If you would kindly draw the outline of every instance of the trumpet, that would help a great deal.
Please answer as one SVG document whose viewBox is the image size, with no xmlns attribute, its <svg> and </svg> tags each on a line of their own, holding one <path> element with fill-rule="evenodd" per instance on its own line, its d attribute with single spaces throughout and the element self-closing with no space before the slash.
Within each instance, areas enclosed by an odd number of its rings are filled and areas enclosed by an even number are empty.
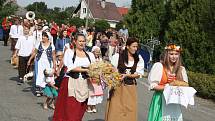
<svg viewBox="0 0 215 121">
<path fill-rule="evenodd" d="M 29 20 L 34 20 L 35 18 L 35 13 L 32 11 L 28 11 L 26 14 L 26 18 Z"/>
</svg>

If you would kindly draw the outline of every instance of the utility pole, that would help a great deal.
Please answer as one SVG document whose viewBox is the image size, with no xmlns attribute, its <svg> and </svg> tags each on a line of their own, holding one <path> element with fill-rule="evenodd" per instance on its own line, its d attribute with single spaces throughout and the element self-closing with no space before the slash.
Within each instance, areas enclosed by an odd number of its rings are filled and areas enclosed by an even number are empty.
<svg viewBox="0 0 215 121">
<path fill-rule="evenodd" d="M 89 0 L 87 0 L 87 14 L 86 19 L 85 28 L 87 29 L 89 21 L 88 18 L 89 20 Z"/>
</svg>

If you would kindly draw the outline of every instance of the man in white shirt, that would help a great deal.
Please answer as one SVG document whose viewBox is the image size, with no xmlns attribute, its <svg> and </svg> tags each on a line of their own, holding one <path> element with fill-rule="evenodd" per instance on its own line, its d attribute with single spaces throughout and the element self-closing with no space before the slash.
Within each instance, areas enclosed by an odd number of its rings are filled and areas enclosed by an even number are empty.
<svg viewBox="0 0 215 121">
<path fill-rule="evenodd" d="M 34 47 L 34 38 L 29 32 L 31 31 L 27 28 L 24 28 L 24 35 L 20 36 L 16 44 L 15 48 L 16 50 L 14 56 L 19 56 L 19 63 L 18 68 L 19 78 L 21 83 L 23 82 L 23 78 L 26 73 L 28 73 L 27 63 L 33 51 Z"/>
<path fill-rule="evenodd" d="M 9 36 L 10 34 L 11 41 L 11 45 L 12 57 L 14 55 L 15 51 L 15 46 L 18 39 L 22 34 L 23 36 L 23 28 L 21 24 L 20 26 L 20 22 L 18 18 L 15 19 L 15 24 L 11 26 Z"/>
<path fill-rule="evenodd" d="M 35 31 L 33 32 L 34 42 L 34 48 L 37 44 L 38 46 L 38 42 L 39 44 L 42 40 L 42 33 L 43 29 L 42 31 L 43 27 L 41 22 L 37 24 L 36 27 Z"/>
</svg>

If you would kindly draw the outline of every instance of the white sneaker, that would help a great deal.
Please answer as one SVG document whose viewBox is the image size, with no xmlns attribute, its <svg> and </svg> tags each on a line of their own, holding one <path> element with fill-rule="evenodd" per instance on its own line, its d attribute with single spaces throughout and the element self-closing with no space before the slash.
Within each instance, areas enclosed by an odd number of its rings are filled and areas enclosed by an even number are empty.
<svg viewBox="0 0 215 121">
<path fill-rule="evenodd" d="M 94 113 L 93 112 L 92 110 L 88 110 L 87 108 L 86 112 L 90 113 Z"/>
<path fill-rule="evenodd" d="M 36 95 L 37 97 L 41 97 L 41 94 L 37 93 Z"/>
<path fill-rule="evenodd" d="M 95 113 L 98 111 L 94 108 L 93 110 L 92 108 L 92 112 Z"/>
</svg>

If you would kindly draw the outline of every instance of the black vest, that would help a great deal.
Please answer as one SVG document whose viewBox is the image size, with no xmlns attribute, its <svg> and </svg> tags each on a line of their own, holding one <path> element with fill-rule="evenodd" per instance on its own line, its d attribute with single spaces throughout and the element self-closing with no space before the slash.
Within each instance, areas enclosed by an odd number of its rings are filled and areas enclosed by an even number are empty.
<svg viewBox="0 0 215 121">
<path fill-rule="evenodd" d="M 79 74 L 83 75 L 82 76 L 82 78 L 86 79 L 89 78 L 89 77 L 86 72 L 80 72 L 82 73 L 76 72 L 72 72 L 72 71 L 68 73 L 67 74 L 67 75 L 75 79 L 78 79 L 79 78 Z M 74 54 L 72 59 L 73 63 L 74 64 L 76 56 L 76 51 L 74 51 Z M 91 62 L 90 58 L 86 51 L 84 51 L 86 55 L 86 56 L 88 59 L 91 64 Z"/>
<path fill-rule="evenodd" d="M 118 68 L 119 73 L 124 74 L 126 74 L 126 69 L 130 69 L 130 73 L 133 74 L 136 72 L 137 65 L 138 61 L 134 61 L 134 63 L 132 67 L 127 67 L 125 64 L 121 55 L 119 55 L 118 65 L 117 70 Z M 134 78 L 130 78 L 126 77 L 125 79 L 124 77 L 123 83 L 126 85 L 134 85 L 135 84 L 136 86 L 136 80 Z"/>
</svg>

